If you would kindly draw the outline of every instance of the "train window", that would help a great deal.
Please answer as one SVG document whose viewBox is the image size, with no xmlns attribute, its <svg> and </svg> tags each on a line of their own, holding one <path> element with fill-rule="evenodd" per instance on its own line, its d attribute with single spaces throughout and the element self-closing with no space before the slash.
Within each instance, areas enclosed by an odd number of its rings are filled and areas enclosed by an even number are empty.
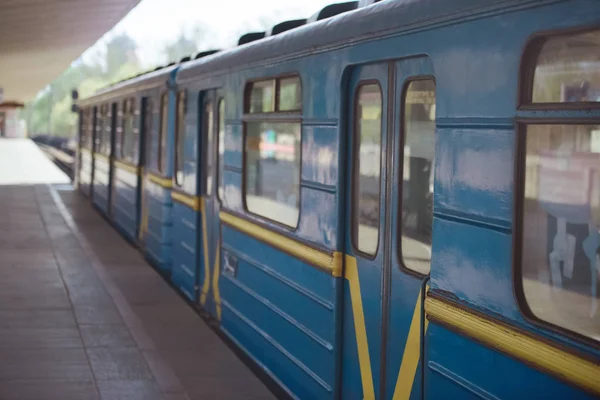
<svg viewBox="0 0 600 400">
<path fill-rule="evenodd" d="M 246 123 L 245 164 L 245 196 L 246 206 L 249 211 L 292 227 L 297 227 L 299 212 L 300 147 L 301 127 L 300 122 L 250 122 Z"/>
<path fill-rule="evenodd" d="M 279 79 L 278 100 L 279 104 L 278 107 L 278 111 L 296 111 L 301 109 L 302 100 L 301 95 L 301 85 L 299 77 L 290 77 L 290 78 Z"/>
<path fill-rule="evenodd" d="M 521 270 L 522 288 L 529 309 L 534 317 L 600 341 L 600 314 L 598 310 L 600 273 L 600 125 L 564 125 L 530 124 L 526 127 L 525 152 L 525 165 Z"/>
<path fill-rule="evenodd" d="M 96 133 L 94 141 L 94 152 L 101 152 L 104 126 L 104 117 L 105 109 L 104 105 L 97 107 L 96 126 Z"/>
<path fill-rule="evenodd" d="M 105 104 L 104 120 L 104 124 L 102 134 L 102 139 L 101 152 L 105 155 L 110 156 L 111 146 L 112 120 L 112 114 L 111 109 L 112 105 Z"/>
<path fill-rule="evenodd" d="M 539 50 L 533 78 L 533 89 L 532 100 L 536 103 L 600 102 L 600 29 L 589 32 L 546 38 L 541 44 L 538 40 L 535 44 Z"/>
<path fill-rule="evenodd" d="M 224 188 L 223 185 L 224 161 L 225 126 L 224 109 L 224 100 L 225 99 L 221 98 L 218 103 L 217 130 L 218 134 L 217 165 L 218 192 L 217 193 L 219 200 L 223 199 Z"/>
<path fill-rule="evenodd" d="M 158 139 L 157 148 L 157 167 L 158 171 L 164 174 L 166 171 L 166 162 L 167 140 L 168 118 L 168 94 L 164 92 L 161 96 L 160 111 L 160 122 Z"/>
<path fill-rule="evenodd" d="M 245 123 L 245 163 L 244 167 L 245 205 L 248 211 L 291 227 L 297 227 L 299 216 L 301 157 L 301 101 L 300 82 L 299 77 L 287 77 L 249 83 L 246 110 L 250 113 L 261 113 L 266 115 L 260 117 L 261 121 L 254 118 Z M 285 122 L 278 118 L 271 118 L 278 111 L 288 111 Z M 281 89 L 284 85 L 288 94 L 285 104 L 281 103 Z M 276 103 L 276 96 L 280 101 Z M 282 110 L 282 106 L 289 109 Z"/>
<path fill-rule="evenodd" d="M 175 132 L 175 145 L 176 149 L 175 154 L 175 182 L 178 186 L 182 186 L 184 178 L 185 154 L 185 122 L 186 100 L 186 91 L 180 91 L 177 95 L 176 123 Z"/>
<path fill-rule="evenodd" d="M 273 112 L 275 109 L 275 80 L 270 80 L 258 81 L 250 84 L 250 94 L 249 113 L 260 113 Z"/>
<path fill-rule="evenodd" d="M 205 104 L 203 119 L 203 136 L 207 137 L 206 144 L 207 142 L 205 155 L 206 163 L 206 195 L 208 196 L 212 195 L 213 184 L 213 180 L 214 148 L 213 150 L 214 142 L 214 115 L 212 102 Z"/>
<path fill-rule="evenodd" d="M 123 106 L 123 125 L 121 141 L 121 158 L 129 161 L 133 161 L 134 143 L 135 140 L 134 135 L 134 107 L 135 107 L 133 99 L 129 99 L 124 101 Z"/>
<path fill-rule="evenodd" d="M 403 135 L 404 145 L 403 154 L 402 191 L 401 242 L 400 247 L 404 267 L 424 275 L 430 273 L 433 214 L 433 204 L 435 145 L 435 125 L 436 91 L 434 81 L 430 79 L 410 81 L 406 89 L 403 101 Z"/>
<path fill-rule="evenodd" d="M 154 121 L 154 113 L 153 100 L 149 97 L 145 97 L 145 104 L 143 120 L 143 131 L 145 148 L 142 156 L 144 160 L 142 164 L 148 164 L 151 156 L 151 144 L 153 132 Z"/>
<path fill-rule="evenodd" d="M 353 223 L 353 239 L 355 247 L 360 251 L 369 255 L 374 255 L 377 251 L 379 240 L 380 212 L 380 183 L 381 161 L 382 115 L 382 95 L 380 86 L 376 84 L 365 84 L 360 86 L 356 97 L 355 124 L 357 143 L 355 159 L 356 163 L 355 170 L 355 194 L 354 215 L 358 218 Z"/>
</svg>

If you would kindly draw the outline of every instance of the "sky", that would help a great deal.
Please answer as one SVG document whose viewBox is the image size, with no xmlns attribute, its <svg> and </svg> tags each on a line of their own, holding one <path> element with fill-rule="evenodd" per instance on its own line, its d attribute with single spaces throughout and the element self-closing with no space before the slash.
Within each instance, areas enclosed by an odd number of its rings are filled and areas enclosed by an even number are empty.
<svg viewBox="0 0 600 400">
<path fill-rule="evenodd" d="M 165 45 L 176 40 L 182 31 L 189 37 L 195 26 L 201 26 L 206 30 L 206 34 L 199 46 L 199 50 L 233 47 L 241 34 L 290 19 L 307 18 L 335 0 L 142 0 L 127 16 L 83 55 L 84 59 L 100 52 L 107 40 L 117 34 L 125 32 L 138 43 L 138 56 L 143 66 L 152 67 L 165 62 L 159 49 L 163 49 Z"/>
</svg>

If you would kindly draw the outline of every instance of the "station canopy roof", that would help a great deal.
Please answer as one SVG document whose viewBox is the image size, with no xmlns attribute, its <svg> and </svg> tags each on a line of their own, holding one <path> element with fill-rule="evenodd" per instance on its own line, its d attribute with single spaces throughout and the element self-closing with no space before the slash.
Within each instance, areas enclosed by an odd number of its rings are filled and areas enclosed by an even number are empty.
<svg viewBox="0 0 600 400">
<path fill-rule="evenodd" d="M 46 85 L 52 81 L 86 50 L 122 19 L 140 0 L 0 0 L 0 98 L 6 103 L 23 103 L 32 99 Z"/>
</svg>

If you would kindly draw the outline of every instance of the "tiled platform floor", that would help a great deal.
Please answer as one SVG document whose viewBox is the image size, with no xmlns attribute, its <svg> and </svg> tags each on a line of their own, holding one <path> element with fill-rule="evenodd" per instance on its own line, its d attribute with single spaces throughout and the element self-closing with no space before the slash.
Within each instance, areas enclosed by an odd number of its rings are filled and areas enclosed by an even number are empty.
<svg viewBox="0 0 600 400">
<path fill-rule="evenodd" d="M 0 171 L 0 400 L 101 400 L 259 399 L 270 399 L 274 396 L 205 322 L 143 259 L 139 252 L 128 244 L 100 216 L 83 197 L 65 185 L 27 184 L 2 184 L 2 176 L 11 171 Z M 0 140 L 0 154 L 5 144 Z"/>
</svg>

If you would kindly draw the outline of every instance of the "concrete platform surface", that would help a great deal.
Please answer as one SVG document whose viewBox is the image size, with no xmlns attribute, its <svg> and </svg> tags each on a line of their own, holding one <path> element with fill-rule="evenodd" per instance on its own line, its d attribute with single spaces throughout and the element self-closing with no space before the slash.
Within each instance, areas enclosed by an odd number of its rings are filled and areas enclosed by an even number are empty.
<svg viewBox="0 0 600 400">
<path fill-rule="evenodd" d="M 3 169 L 0 175 L 0 400 L 101 400 L 268 399 L 275 397 L 206 323 L 145 261 L 138 251 L 127 243 L 90 205 L 88 201 L 69 186 L 23 183 L 15 175 L 34 177 L 34 172 L 11 171 Z M 11 151 L 0 140 L 0 157 L 45 157 L 32 150 L 28 144 L 13 142 Z M 30 168 L 44 163 L 39 159 L 30 163 L 22 161 L 19 168 Z M 5 168 L 11 163 L 3 159 L 0 165 Z"/>
</svg>

